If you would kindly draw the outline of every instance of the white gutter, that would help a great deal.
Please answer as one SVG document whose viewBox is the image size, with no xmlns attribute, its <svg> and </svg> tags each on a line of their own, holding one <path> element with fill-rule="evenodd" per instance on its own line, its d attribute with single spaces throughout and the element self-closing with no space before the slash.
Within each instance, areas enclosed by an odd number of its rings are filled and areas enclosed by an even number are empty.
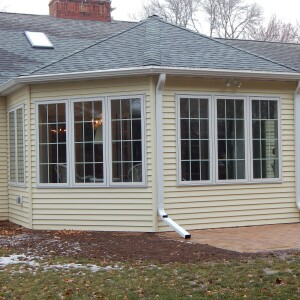
<svg viewBox="0 0 300 300">
<path fill-rule="evenodd" d="M 296 204 L 298 209 L 300 210 L 300 81 L 299 81 L 295 92 L 294 101 L 294 112 L 295 140 L 295 175 L 296 195 Z"/>
<path fill-rule="evenodd" d="M 157 189 L 158 213 L 162 220 L 176 231 L 180 235 L 186 239 L 192 236 L 179 225 L 170 218 L 164 209 L 164 176 L 163 174 L 164 170 L 163 165 L 164 167 L 163 154 L 163 98 L 162 94 L 166 79 L 166 74 L 160 74 L 156 89 L 156 146 L 156 167 Z"/>
<path fill-rule="evenodd" d="M 27 84 L 32 84 L 46 82 L 52 82 L 76 80 L 84 80 L 100 78 L 105 78 L 129 76 L 158 75 L 163 73 L 167 75 L 184 76 L 228 77 L 252 78 L 268 80 L 266 79 L 287 80 L 300 80 L 300 73 L 291 73 L 269 72 L 255 71 L 225 70 L 215 69 L 187 68 L 146 66 L 144 67 L 128 68 L 93 71 L 82 72 L 62 73 L 47 75 L 26 75 L 14 78 L 10 80 L 1 86 L 0 87 L 0 94 L 7 94 L 20 86 Z"/>
</svg>

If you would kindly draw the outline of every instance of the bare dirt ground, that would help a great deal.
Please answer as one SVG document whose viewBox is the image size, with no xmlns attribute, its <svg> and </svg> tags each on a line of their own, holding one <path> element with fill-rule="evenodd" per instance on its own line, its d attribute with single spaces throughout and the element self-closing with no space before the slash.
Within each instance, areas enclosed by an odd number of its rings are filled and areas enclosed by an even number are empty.
<svg viewBox="0 0 300 300">
<path fill-rule="evenodd" d="M 244 254 L 212 247 L 208 245 L 191 243 L 187 240 L 177 240 L 170 238 L 163 237 L 158 234 L 148 233 L 130 233 L 108 232 L 70 231 L 38 231 L 26 229 L 20 226 L 7 222 L 0 222 L 0 249 L 8 250 L 10 252 L 29 254 L 37 256 L 61 256 L 79 258 L 92 258 L 99 259 L 104 262 L 118 261 L 153 261 L 162 263 L 179 262 L 190 263 L 200 261 L 214 261 L 238 259 L 248 259 L 253 258 L 254 254 Z M 259 256 L 256 253 L 255 257 Z"/>
</svg>

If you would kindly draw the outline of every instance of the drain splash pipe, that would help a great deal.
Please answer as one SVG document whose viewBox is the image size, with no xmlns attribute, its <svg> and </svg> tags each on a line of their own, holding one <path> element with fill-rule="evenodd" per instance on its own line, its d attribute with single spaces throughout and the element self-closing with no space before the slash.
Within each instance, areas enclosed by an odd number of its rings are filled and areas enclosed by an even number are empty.
<svg viewBox="0 0 300 300">
<path fill-rule="evenodd" d="M 156 139 L 157 137 L 156 146 L 156 166 L 157 188 L 158 214 L 162 220 L 172 228 L 181 236 L 186 239 L 191 237 L 191 235 L 179 225 L 170 218 L 164 209 L 164 183 L 163 168 L 164 164 L 163 159 L 163 98 L 162 94 L 165 84 L 166 78 L 166 74 L 160 74 L 158 82 L 156 88 Z"/>
<path fill-rule="evenodd" d="M 300 81 L 299 81 L 295 92 L 294 99 L 294 119 L 295 125 L 294 123 L 295 129 L 295 175 L 296 195 L 296 204 L 299 211 L 300 209 Z"/>
</svg>

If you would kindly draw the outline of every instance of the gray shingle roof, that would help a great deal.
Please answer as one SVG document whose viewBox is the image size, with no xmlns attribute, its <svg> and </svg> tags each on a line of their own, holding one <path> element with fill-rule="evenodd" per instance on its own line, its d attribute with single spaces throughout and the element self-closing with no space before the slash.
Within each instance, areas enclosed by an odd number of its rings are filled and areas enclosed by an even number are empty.
<svg viewBox="0 0 300 300">
<path fill-rule="evenodd" d="M 300 44 L 289 43 L 269 42 L 264 41 L 242 40 L 220 39 L 220 41 L 232 46 L 240 48 L 270 59 L 277 62 L 296 69 L 300 72 Z"/>
<path fill-rule="evenodd" d="M 0 13 L 0 85 L 14 77 L 19 77 L 31 74 L 38 75 L 81 72 L 150 66 L 155 66 L 181 68 L 191 68 L 246 71 L 252 72 L 254 71 L 287 73 L 298 73 L 292 66 L 274 62 L 269 58 L 262 58 L 260 53 L 252 54 L 247 51 L 239 49 L 234 45 L 228 45 L 222 42 L 191 31 L 166 22 L 157 17 L 153 16 L 139 23 L 135 23 L 114 21 L 110 23 L 91 21 L 67 20 L 46 16 Z M 46 33 L 54 45 L 54 49 L 40 49 L 32 48 L 23 31 L 41 31 Z"/>
<path fill-rule="evenodd" d="M 98 41 L 124 29 L 132 27 L 136 23 L 114 21 L 110 23 L 91 21 L 68 20 L 55 18 L 50 16 L 46 16 L 6 13 L 0 13 L 0 85 L 12 78 L 39 68 L 46 64 L 59 59 L 77 50 L 85 48 L 89 45 L 91 45 Z M 24 31 L 41 31 L 47 34 L 54 45 L 55 49 L 33 49 L 24 34 Z"/>
<path fill-rule="evenodd" d="M 228 70 L 274 72 L 286 72 L 293 73 L 297 70 L 279 64 L 239 49 L 227 45 L 216 40 L 166 22 L 156 16 L 152 16 L 127 30 L 115 36 L 110 37 L 88 48 L 66 58 L 45 67 L 33 73 L 34 75 L 67 73 L 137 67 L 150 66 L 177 67 Z"/>
</svg>

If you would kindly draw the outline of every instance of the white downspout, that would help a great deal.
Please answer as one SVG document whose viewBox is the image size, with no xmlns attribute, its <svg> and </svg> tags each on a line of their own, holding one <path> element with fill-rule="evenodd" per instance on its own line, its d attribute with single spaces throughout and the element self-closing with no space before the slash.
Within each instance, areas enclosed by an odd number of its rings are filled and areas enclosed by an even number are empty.
<svg viewBox="0 0 300 300">
<path fill-rule="evenodd" d="M 163 98 L 162 94 L 165 84 L 166 78 L 166 74 L 160 74 L 158 82 L 156 88 L 156 139 L 157 137 L 156 146 L 156 158 L 157 156 L 156 163 L 157 191 L 158 213 L 162 220 L 171 227 L 181 236 L 186 239 L 191 237 L 191 235 L 175 222 L 168 216 L 164 209 L 164 178 L 163 171 L 164 173 L 163 148 Z"/>
<path fill-rule="evenodd" d="M 300 81 L 299 81 L 295 92 L 294 99 L 294 123 L 295 129 L 295 175 L 296 195 L 296 204 L 298 209 L 300 210 Z"/>
</svg>

